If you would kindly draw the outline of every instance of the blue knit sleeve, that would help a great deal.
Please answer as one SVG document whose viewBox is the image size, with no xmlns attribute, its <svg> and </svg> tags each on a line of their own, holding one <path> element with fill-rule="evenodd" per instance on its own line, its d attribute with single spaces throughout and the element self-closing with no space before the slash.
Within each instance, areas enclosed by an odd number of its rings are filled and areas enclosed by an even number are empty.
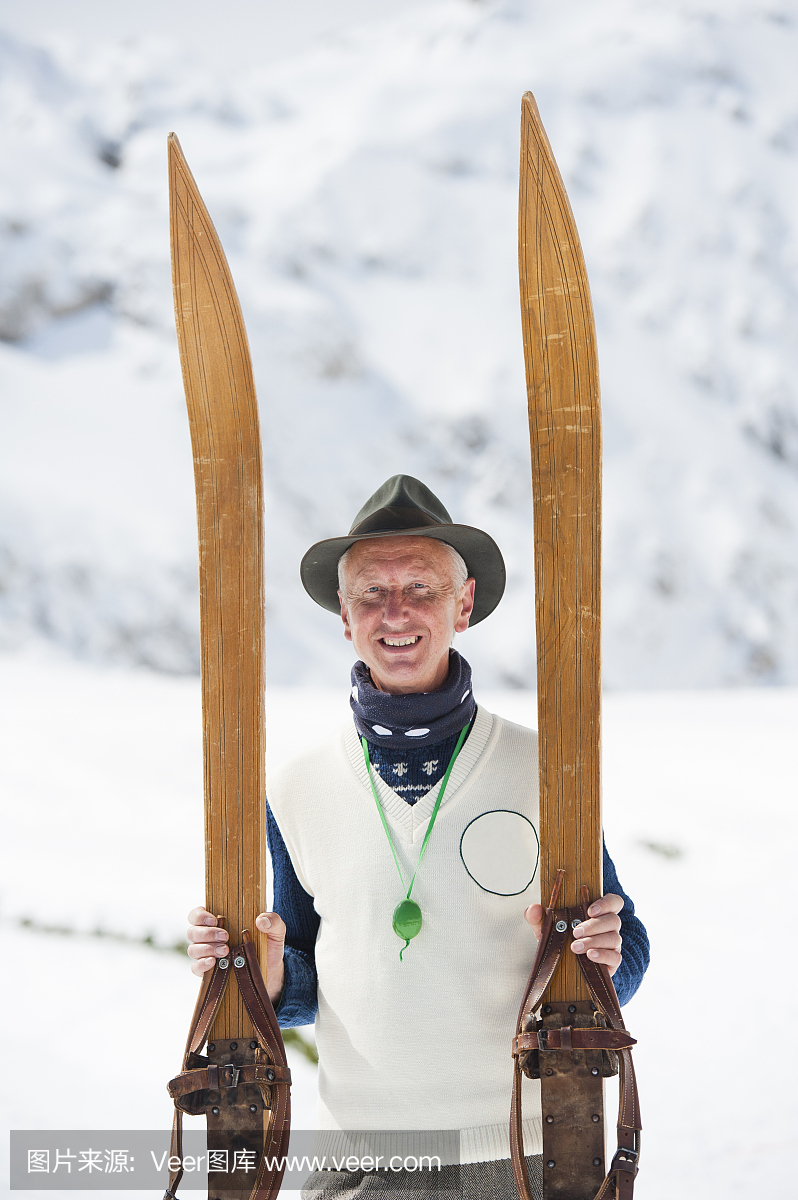
<svg viewBox="0 0 798 1200">
<path fill-rule="evenodd" d="M 624 906 L 621 911 L 622 961 L 613 979 L 620 1004 L 625 1005 L 634 995 L 639 987 L 649 963 L 650 954 L 648 935 L 640 919 L 636 916 L 633 902 L 620 885 L 615 867 L 604 844 L 603 849 L 603 873 L 604 893 L 619 895 L 624 899 Z"/>
<path fill-rule="evenodd" d="M 284 959 L 285 975 L 283 990 L 276 1008 L 279 1025 L 284 1028 L 313 1024 L 317 1010 L 317 975 L 315 961 L 315 946 L 320 920 L 314 908 L 312 898 L 299 883 L 277 823 L 267 803 L 267 836 L 273 871 L 274 911 L 282 917 L 287 928 Z"/>
</svg>

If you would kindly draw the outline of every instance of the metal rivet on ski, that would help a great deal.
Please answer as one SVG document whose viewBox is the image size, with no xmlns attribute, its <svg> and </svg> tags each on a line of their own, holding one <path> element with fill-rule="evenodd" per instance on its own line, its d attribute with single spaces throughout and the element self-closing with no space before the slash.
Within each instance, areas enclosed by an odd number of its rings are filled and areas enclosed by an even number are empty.
<svg viewBox="0 0 798 1200">
<path fill-rule="evenodd" d="M 546 1122 L 550 1124 L 554 1122 L 554 1118 L 551 1114 L 546 1117 Z"/>
<path fill-rule="evenodd" d="M 572 1014 L 576 1012 L 576 1005 L 573 1005 L 573 1004 L 568 1006 L 568 1012 Z"/>
<path fill-rule="evenodd" d="M 599 1073 L 599 1069 L 594 1067 L 593 1069 L 592 1067 L 591 1073 L 592 1075 L 597 1076 Z"/>
<path fill-rule="evenodd" d="M 552 1010 L 551 1005 L 547 1004 L 543 1006 L 543 1013 L 546 1014 L 550 1014 Z"/>
<path fill-rule="evenodd" d="M 275 1072 L 271 1069 L 266 1070 L 266 1077 L 268 1081 L 272 1082 L 275 1078 Z"/>
<path fill-rule="evenodd" d="M 566 931 L 567 927 L 567 921 L 561 919 L 556 922 L 555 926 L 556 932 L 562 932 Z"/>
<path fill-rule="evenodd" d="M 552 1076 L 554 1072 L 553 1073 L 553 1069 L 546 1069 L 545 1073 L 547 1077 L 548 1076 Z"/>
<path fill-rule="evenodd" d="M 593 1165 L 596 1166 L 600 1166 L 602 1162 L 601 1158 L 597 1157 L 596 1156 L 593 1160 Z"/>
<path fill-rule="evenodd" d="M 258 1048 L 258 1043 L 256 1040 L 252 1040 L 249 1045 L 251 1050 L 252 1048 L 253 1050 Z"/>
<path fill-rule="evenodd" d="M 592 1114 L 592 1118 L 591 1118 L 594 1123 L 598 1123 L 601 1119 L 599 1114 Z"/>
<path fill-rule="evenodd" d="M 554 1168 L 556 1164 L 554 1160 L 548 1160 L 546 1164 L 548 1168 Z"/>
<path fill-rule="evenodd" d="M 249 1106 L 250 1111 L 254 1113 L 255 1112 L 257 1111 L 257 1107 L 254 1103 Z"/>
<path fill-rule="evenodd" d="M 223 958 L 219 960 L 219 968 L 224 970 L 228 968 L 229 964 L 229 958 Z"/>
<path fill-rule="evenodd" d="M 218 1115 L 220 1111 L 218 1107 L 214 1106 L 211 1111 L 214 1115 Z"/>
<path fill-rule="evenodd" d="M 215 1051 L 215 1043 L 212 1042 L 208 1044 L 208 1049 L 211 1053 Z"/>
<path fill-rule="evenodd" d="M 235 1040 L 230 1043 L 230 1050 L 235 1052 L 238 1048 L 238 1044 Z"/>
<path fill-rule="evenodd" d="M 235 968 L 242 968 L 245 964 L 245 958 L 239 955 L 235 958 L 234 963 Z"/>
</svg>

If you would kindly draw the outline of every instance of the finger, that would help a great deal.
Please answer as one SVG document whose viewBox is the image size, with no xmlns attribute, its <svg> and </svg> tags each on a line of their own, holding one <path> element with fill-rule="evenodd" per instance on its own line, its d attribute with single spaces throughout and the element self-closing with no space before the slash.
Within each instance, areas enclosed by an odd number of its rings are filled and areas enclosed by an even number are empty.
<svg viewBox="0 0 798 1200">
<path fill-rule="evenodd" d="M 577 925 L 573 931 L 573 937 L 577 939 L 610 932 L 616 932 L 620 930 L 621 924 L 620 918 L 617 914 L 611 913 L 607 915 L 589 919 Z"/>
<path fill-rule="evenodd" d="M 585 953 L 592 949 L 604 949 L 609 948 L 620 952 L 622 945 L 622 938 L 616 933 L 609 933 L 594 937 L 588 938 L 573 942 L 571 947 L 574 953 Z"/>
<path fill-rule="evenodd" d="M 608 913 L 619 913 L 623 908 L 625 902 L 623 898 L 613 893 L 608 893 L 590 905 L 587 911 L 589 917 L 599 916 Z"/>
<path fill-rule="evenodd" d="M 192 925 L 202 925 L 215 926 L 217 923 L 216 917 L 205 909 L 203 905 L 191 910 L 188 916 L 188 922 Z"/>
<path fill-rule="evenodd" d="M 544 911 L 541 905 L 536 903 L 531 905 L 525 910 L 524 915 L 525 919 L 531 927 L 538 941 L 541 935 Z"/>
<path fill-rule="evenodd" d="M 187 951 L 189 957 L 196 960 L 211 956 L 215 959 L 216 958 L 224 957 L 228 952 L 228 948 L 225 943 L 214 944 L 200 943 L 198 944 L 189 944 Z"/>
<path fill-rule="evenodd" d="M 215 958 L 203 958 L 192 963 L 191 970 L 196 976 L 200 977 L 212 969 L 215 963 Z"/>
<path fill-rule="evenodd" d="M 211 928 L 193 925 L 187 929 L 186 934 L 187 940 L 191 943 L 226 943 L 229 939 L 229 935 L 227 930 L 220 928 Z"/>
<path fill-rule="evenodd" d="M 604 965 L 608 967 L 610 975 L 614 975 L 620 965 L 622 958 L 620 952 L 608 949 L 595 950 L 588 951 L 587 957 L 593 961 Z"/>
</svg>

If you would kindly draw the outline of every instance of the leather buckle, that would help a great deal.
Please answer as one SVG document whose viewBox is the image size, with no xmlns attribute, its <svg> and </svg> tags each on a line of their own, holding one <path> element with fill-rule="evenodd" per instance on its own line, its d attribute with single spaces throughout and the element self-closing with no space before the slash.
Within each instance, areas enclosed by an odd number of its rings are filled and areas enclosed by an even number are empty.
<svg viewBox="0 0 798 1200">
<path fill-rule="evenodd" d="M 537 1030 L 538 1045 L 538 1049 L 545 1052 L 553 1052 L 558 1049 L 564 1051 L 570 1052 L 573 1050 L 572 1041 L 572 1026 L 565 1025 L 558 1030 L 551 1030 L 544 1028 Z M 548 1048 L 548 1036 L 549 1032 L 554 1032 L 559 1034 L 560 1043 L 559 1046 Z"/>
<path fill-rule="evenodd" d="M 636 1175 L 638 1169 L 637 1162 L 639 1156 L 639 1152 L 635 1150 L 622 1147 L 616 1151 L 611 1163 L 610 1171 L 617 1170 L 621 1170 Z"/>
<path fill-rule="evenodd" d="M 228 1088 L 237 1088 L 240 1075 L 240 1068 L 231 1062 L 218 1067 L 223 1079 L 220 1080 L 221 1086 Z M 230 1072 L 232 1076 L 231 1082 L 227 1082 L 227 1073 Z"/>
</svg>

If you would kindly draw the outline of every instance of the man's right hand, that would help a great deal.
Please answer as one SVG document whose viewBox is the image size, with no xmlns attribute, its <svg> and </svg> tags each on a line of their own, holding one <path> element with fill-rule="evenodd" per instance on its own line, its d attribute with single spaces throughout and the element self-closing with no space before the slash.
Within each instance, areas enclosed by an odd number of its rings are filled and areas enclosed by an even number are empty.
<svg viewBox="0 0 798 1200">
<path fill-rule="evenodd" d="M 226 930 L 218 926 L 216 918 L 202 906 L 191 911 L 188 917 L 189 925 L 187 932 L 189 958 L 193 960 L 191 970 L 196 976 L 201 976 L 212 968 L 216 960 L 227 953 L 229 936 Z M 258 930 L 267 936 L 267 958 L 265 974 L 267 979 L 267 990 L 272 1003 L 276 1004 L 282 992 L 284 980 L 284 966 L 283 961 L 286 927 L 281 917 L 275 913 L 264 913 L 257 916 L 255 923 Z"/>
</svg>

